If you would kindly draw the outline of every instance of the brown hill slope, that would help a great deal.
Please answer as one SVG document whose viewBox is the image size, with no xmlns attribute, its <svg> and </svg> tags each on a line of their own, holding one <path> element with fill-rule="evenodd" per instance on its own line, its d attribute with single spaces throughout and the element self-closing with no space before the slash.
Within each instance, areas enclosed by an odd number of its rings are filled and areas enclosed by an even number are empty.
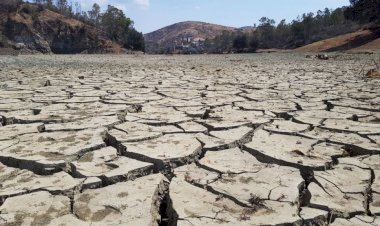
<svg viewBox="0 0 380 226">
<path fill-rule="evenodd" d="M 162 28 L 158 30 L 144 35 L 146 47 L 146 51 L 149 53 L 156 53 L 164 49 L 172 46 L 179 43 L 183 40 L 189 37 L 193 40 L 203 40 L 209 38 L 213 38 L 219 35 L 224 31 L 233 31 L 237 30 L 237 28 L 219 25 L 201 22 L 193 21 L 187 21 L 178 23 Z"/>
<path fill-rule="evenodd" d="M 344 51 L 351 51 L 355 52 L 366 51 L 380 51 L 380 27 L 373 27 L 370 29 L 364 29 L 354 32 L 319 41 L 299 48 L 295 49 L 295 51 L 304 52 L 321 52 Z"/>
<path fill-rule="evenodd" d="M 121 46 L 109 40 L 101 30 L 75 19 L 67 17 L 47 9 L 42 9 L 33 5 L 30 11 L 26 12 L 21 9 L 11 13 L 5 12 L 0 12 L 0 47 L 14 48 L 20 52 L 31 53 L 39 52 L 44 53 L 74 54 L 77 53 L 118 53 L 126 51 Z"/>
</svg>

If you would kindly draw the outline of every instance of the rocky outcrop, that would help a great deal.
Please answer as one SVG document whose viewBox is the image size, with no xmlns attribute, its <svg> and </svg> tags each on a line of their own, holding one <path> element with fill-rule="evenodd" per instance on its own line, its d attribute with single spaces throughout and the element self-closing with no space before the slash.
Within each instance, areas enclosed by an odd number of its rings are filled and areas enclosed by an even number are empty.
<svg viewBox="0 0 380 226">
<path fill-rule="evenodd" d="M 3 18 L 0 22 L 0 30 L 5 43 L 20 52 L 33 53 L 47 53 L 66 54 L 89 53 L 120 53 L 126 51 L 121 46 L 113 42 L 107 38 L 103 31 L 75 19 L 66 17 L 58 13 L 45 9 L 37 9 L 37 7 L 30 13 L 26 13 L 21 11 L 10 13 L 1 13 Z"/>
</svg>

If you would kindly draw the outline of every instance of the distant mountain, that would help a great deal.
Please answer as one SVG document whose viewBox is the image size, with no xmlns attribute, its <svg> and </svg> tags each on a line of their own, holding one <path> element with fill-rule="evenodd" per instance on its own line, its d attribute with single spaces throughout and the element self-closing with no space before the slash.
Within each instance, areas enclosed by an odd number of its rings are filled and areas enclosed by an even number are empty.
<svg viewBox="0 0 380 226">
<path fill-rule="evenodd" d="M 241 28 L 242 29 L 237 28 L 196 21 L 187 21 L 174 24 L 144 35 L 145 40 L 146 52 L 149 53 L 162 53 L 166 50 L 172 48 L 177 45 L 178 46 L 186 46 L 192 43 L 196 43 L 200 41 L 204 41 L 206 39 L 211 39 L 217 36 L 222 34 L 223 31 L 234 31 L 241 30 L 244 32 L 248 30 L 247 27 Z"/>
</svg>

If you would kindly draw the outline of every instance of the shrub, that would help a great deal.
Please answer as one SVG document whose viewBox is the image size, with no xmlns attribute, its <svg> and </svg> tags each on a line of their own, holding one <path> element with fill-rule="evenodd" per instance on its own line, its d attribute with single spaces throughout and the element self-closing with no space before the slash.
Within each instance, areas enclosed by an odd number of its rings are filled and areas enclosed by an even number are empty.
<svg viewBox="0 0 380 226">
<path fill-rule="evenodd" d="M 20 8 L 21 12 L 28 14 L 31 14 L 33 11 L 32 7 L 30 6 L 32 5 L 25 3 L 27 4 L 22 4 L 21 6 L 21 10 Z"/>
<path fill-rule="evenodd" d="M 0 47 L 8 47 L 7 39 L 0 31 Z"/>
</svg>

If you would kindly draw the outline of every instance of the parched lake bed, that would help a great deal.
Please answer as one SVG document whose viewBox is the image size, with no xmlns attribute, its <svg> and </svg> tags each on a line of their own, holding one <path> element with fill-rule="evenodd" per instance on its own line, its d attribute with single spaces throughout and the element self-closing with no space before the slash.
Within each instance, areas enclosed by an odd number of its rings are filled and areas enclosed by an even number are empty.
<svg viewBox="0 0 380 226">
<path fill-rule="evenodd" d="M 87 225 L 137 225 L 329 225 L 337 226 L 380 225 L 380 162 L 380 78 L 366 78 L 365 74 L 378 59 L 380 55 L 336 55 L 328 60 L 309 59 L 302 54 L 277 54 L 170 56 L 87 55 L 60 56 L 56 55 L 14 56 L 0 56 L 0 225 Z"/>
</svg>

